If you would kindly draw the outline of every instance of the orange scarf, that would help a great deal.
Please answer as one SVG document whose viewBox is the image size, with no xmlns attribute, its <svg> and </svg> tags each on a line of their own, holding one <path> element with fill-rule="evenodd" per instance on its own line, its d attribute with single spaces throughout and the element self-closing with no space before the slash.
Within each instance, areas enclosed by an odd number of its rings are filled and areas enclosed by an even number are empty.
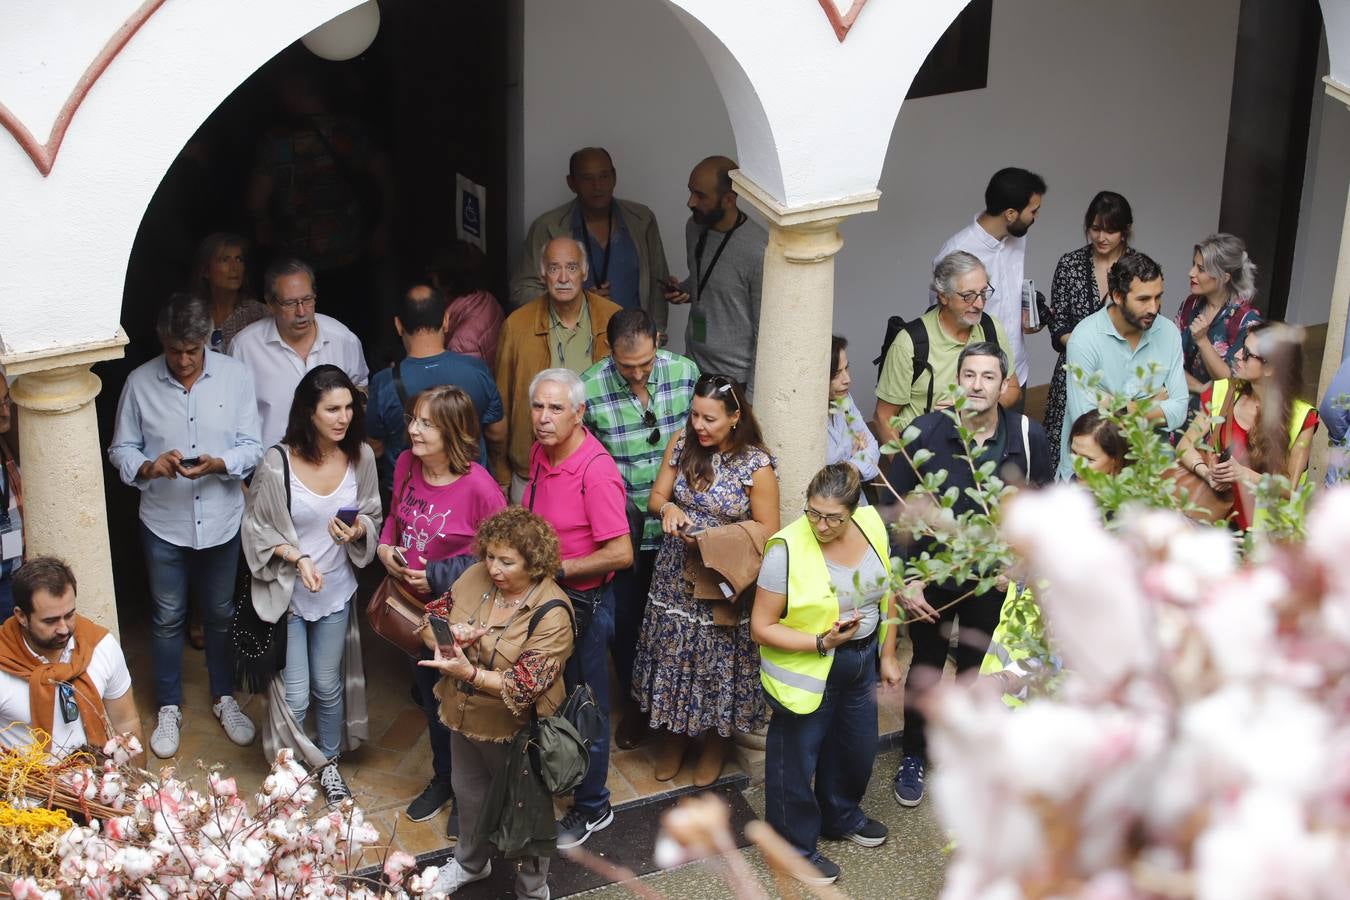
<svg viewBox="0 0 1350 900">
<path fill-rule="evenodd" d="M 103 702 L 87 672 L 88 667 L 98 643 L 109 633 L 106 629 L 77 614 L 74 623 L 75 646 L 68 663 L 44 663 L 27 647 L 17 616 L 12 616 L 0 626 L 0 671 L 29 680 L 31 727 L 43 729 L 50 736 L 53 732 L 56 692 L 58 683 L 69 682 L 74 686 L 74 696 L 83 724 L 88 743 L 101 748 L 109 738 Z"/>
</svg>

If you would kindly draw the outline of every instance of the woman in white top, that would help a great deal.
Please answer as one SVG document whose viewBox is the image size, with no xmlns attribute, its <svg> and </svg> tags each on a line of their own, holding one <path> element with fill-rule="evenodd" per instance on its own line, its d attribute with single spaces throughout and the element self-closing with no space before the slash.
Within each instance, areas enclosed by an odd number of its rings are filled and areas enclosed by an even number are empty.
<svg viewBox="0 0 1350 900">
<path fill-rule="evenodd" d="M 857 470 L 864 485 L 878 476 L 880 455 L 878 443 L 850 394 L 851 380 L 846 338 L 834 334 L 831 345 L 831 378 L 829 386 L 829 410 L 827 422 L 827 464 L 847 462 Z"/>
<path fill-rule="evenodd" d="M 267 451 L 251 486 L 245 542 L 254 576 L 254 605 L 263 621 L 275 621 L 287 612 L 285 668 L 270 690 L 269 734 L 280 746 L 292 746 L 320 772 L 320 783 L 330 804 L 351 795 L 333 762 L 343 748 L 351 749 L 365 736 L 347 731 L 343 695 L 364 707 L 364 697 L 351 697 L 364 681 L 352 604 L 357 585 L 354 567 L 367 565 L 373 557 L 381 518 L 374 456 L 364 441 L 362 399 L 347 375 L 337 366 L 321 365 L 307 373 L 297 386 L 283 443 Z M 304 737 L 303 723 L 312 699 L 315 710 L 317 741 L 312 744 Z"/>
</svg>

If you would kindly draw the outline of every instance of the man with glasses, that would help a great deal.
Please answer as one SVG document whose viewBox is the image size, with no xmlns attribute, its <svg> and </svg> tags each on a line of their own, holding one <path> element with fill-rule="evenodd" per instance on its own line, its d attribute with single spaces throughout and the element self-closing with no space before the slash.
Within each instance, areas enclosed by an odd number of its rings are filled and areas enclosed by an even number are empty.
<svg viewBox="0 0 1350 900">
<path fill-rule="evenodd" d="M 989 313 L 999 321 L 1011 342 L 1011 357 L 1015 355 L 1015 370 L 1018 383 L 1025 385 L 1029 376 L 1029 361 L 1024 347 L 1023 334 L 1040 331 L 1044 323 L 1030 329 L 1022 305 L 1026 235 L 1037 219 L 1047 187 L 1041 176 L 1022 168 L 1010 167 L 999 170 L 992 176 L 985 189 L 985 207 L 970 224 L 956 233 L 942 246 L 934 260 L 934 265 L 954 251 L 965 251 L 979 259 L 985 268 L 994 291 L 988 303 Z"/>
<path fill-rule="evenodd" d="M 13 614 L 12 578 L 22 563 L 23 553 L 22 486 L 14 444 L 11 440 L 12 406 L 8 384 L 4 372 L 0 370 L 0 624 Z"/>
<path fill-rule="evenodd" d="M 901 592 L 900 601 L 906 611 L 907 631 L 913 650 L 905 687 L 905 725 L 902 737 L 903 762 L 894 779 L 894 793 L 900 805 L 916 807 L 923 799 L 927 752 L 922 699 L 940 680 L 949 652 L 955 661 L 958 680 L 976 677 L 1000 617 L 1007 585 L 975 595 L 976 583 L 911 583 Z M 970 432 L 972 453 L 977 464 L 994 461 L 996 475 L 1009 485 L 1044 485 L 1051 481 L 1054 465 L 1042 426 L 1024 415 L 999 406 L 999 398 L 1015 380 L 1005 349 L 989 341 L 972 341 L 959 352 L 955 380 L 967 399 L 959 423 Z M 918 487 L 926 477 L 941 471 L 948 473 L 941 490 L 956 487 L 960 492 L 952 510 L 953 516 L 978 509 L 978 501 L 967 494 L 976 482 L 952 411 L 929 412 L 912 422 L 919 435 L 907 448 L 909 456 L 895 455 L 890 477 L 892 485 L 903 497 Z M 936 549 L 931 539 L 923 539 L 900 549 L 899 555 L 913 558 Z M 954 630 L 958 646 L 950 650 Z"/>
<path fill-rule="evenodd" d="M 625 711 L 615 739 L 621 749 L 632 749 L 648 734 L 646 719 L 631 696 L 631 677 L 637 642 L 644 615 L 655 557 L 662 538 L 660 519 L 647 514 L 648 499 L 667 444 L 685 426 L 699 369 L 691 360 L 658 347 L 658 326 L 643 309 L 619 311 L 609 322 L 607 332 L 611 355 L 581 375 L 586 388 L 585 424 L 615 460 L 626 487 L 630 518 L 644 522 L 634 567 L 617 572 L 614 579 L 615 609 L 614 634 L 610 644 Z"/>
<path fill-rule="evenodd" d="M 240 550 L 240 527 L 245 504 L 240 482 L 252 472 L 262 454 L 253 377 L 240 362 L 206 349 L 213 321 L 205 301 L 189 294 L 175 294 L 161 310 L 156 328 L 164 353 L 135 369 L 126 381 L 118 406 L 108 458 L 124 483 L 139 490 L 139 521 L 151 597 L 151 653 L 159 718 L 149 746 L 161 759 L 177 755 L 183 706 L 182 657 L 190 594 L 202 610 L 207 674 L 215 714 L 230 739 L 241 746 L 253 742 L 255 725 L 241 712 L 232 694 L 233 664 L 228 631 L 235 609 L 234 595 Z"/>
<path fill-rule="evenodd" d="M 513 503 L 520 503 L 528 477 L 529 460 L 534 438 L 530 415 L 530 384 L 535 375 L 548 368 L 566 368 L 579 375 L 610 353 L 606 328 L 612 316 L 622 308 L 601 295 L 584 289 L 589 270 L 584 245 L 569 236 L 550 239 L 539 252 L 538 270 L 545 284 L 545 293 L 511 314 L 504 322 L 498 348 L 495 375 L 508 433 L 505 453 L 494 454 L 493 472 Z"/>
<path fill-rule="evenodd" d="M 934 268 L 932 286 L 937 298 L 936 305 L 897 333 L 885 357 L 877 384 L 874 429 L 881 445 L 896 438 L 917 416 L 951 405 L 951 388 L 957 381 L 957 360 L 968 343 L 994 340 L 1011 361 L 1015 356 L 1001 321 L 985 313 L 986 304 L 995 293 L 983 264 L 972 254 L 959 250 L 941 258 Z M 1012 407 L 1021 396 L 1016 378 L 1009 380 L 997 400 L 1001 406 Z"/>
<path fill-rule="evenodd" d="M 1073 423 L 1086 412 L 1096 408 L 1107 393 L 1124 399 L 1131 404 L 1148 397 L 1152 402 L 1148 418 L 1172 431 L 1184 425 L 1189 401 L 1180 330 L 1172 320 L 1160 315 L 1164 281 L 1160 266 L 1148 256 L 1137 252 L 1122 257 L 1108 271 L 1109 304 L 1082 320 L 1072 332 L 1066 352 L 1066 412 L 1061 435 L 1061 448 L 1057 477 L 1065 481 L 1074 475 L 1068 435 Z M 1099 379 L 1096 387 L 1090 387 L 1074 375 L 1076 370 Z"/>
<path fill-rule="evenodd" d="M 142 728 L 135 704 L 131 679 L 121 646 L 107 630 L 76 613 L 76 579 L 66 563 L 53 557 L 34 557 L 14 575 L 15 615 L 0 627 L 0 746 L 24 751 L 34 740 L 33 729 L 40 729 L 52 739 L 47 751 L 59 759 L 90 744 L 101 749 L 109 739 L 127 733 L 143 744 Z M 132 766 L 143 767 L 146 758 L 143 750 L 130 760 Z"/>
<path fill-rule="evenodd" d="M 314 273 L 306 263 L 297 259 L 284 259 L 272 264 L 264 275 L 264 297 L 273 316 L 249 325 L 236 336 L 229 354 L 244 363 L 252 372 L 257 388 L 257 403 L 262 422 L 261 436 L 264 448 L 276 444 L 285 432 L 295 389 L 307 371 L 323 364 L 333 364 L 342 369 L 359 389 L 367 387 L 369 373 L 361 342 L 348 328 L 336 319 L 317 312 L 317 293 Z"/>
<path fill-rule="evenodd" d="M 380 477 L 382 490 L 386 495 L 391 491 L 394 467 L 399 455 L 408 448 L 407 418 L 411 411 L 409 401 L 427 388 L 450 385 L 461 388 L 473 402 L 482 434 L 479 463 L 488 466 L 487 444 L 499 448 L 505 444 L 506 428 L 500 396 L 490 371 L 482 360 L 445 349 L 445 337 L 449 303 L 443 292 L 427 284 L 414 284 L 403 296 L 393 324 L 404 345 L 406 357 L 371 377 L 366 429 L 367 436 L 381 444 Z"/>
</svg>

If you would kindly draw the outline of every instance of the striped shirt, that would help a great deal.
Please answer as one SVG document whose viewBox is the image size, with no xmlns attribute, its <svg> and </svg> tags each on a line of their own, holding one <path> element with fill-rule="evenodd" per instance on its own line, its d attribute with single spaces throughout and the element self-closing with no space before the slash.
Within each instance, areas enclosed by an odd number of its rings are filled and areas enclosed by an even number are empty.
<svg viewBox="0 0 1350 900">
<path fill-rule="evenodd" d="M 616 368 L 611 355 L 593 365 L 581 375 L 586 391 L 585 426 L 598 438 L 615 460 L 625 484 L 629 501 L 645 511 L 667 443 L 686 425 L 695 384 L 700 374 L 698 368 L 690 359 L 659 348 L 648 381 L 651 418 Z M 661 534 L 660 520 L 647 515 L 641 550 L 654 550 L 659 546 Z M 650 440 L 654 429 L 659 429 L 659 438 L 654 442 Z"/>
</svg>

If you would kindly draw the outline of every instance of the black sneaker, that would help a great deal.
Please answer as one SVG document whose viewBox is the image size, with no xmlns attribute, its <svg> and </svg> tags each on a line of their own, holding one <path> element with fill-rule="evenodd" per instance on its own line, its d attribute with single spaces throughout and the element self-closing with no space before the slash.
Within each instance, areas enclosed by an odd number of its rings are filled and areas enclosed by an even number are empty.
<svg viewBox="0 0 1350 900">
<path fill-rule="evenodd" d="M 453 792 L 449 778 L 434 777 L 418 797 L 413 800 L 407 808 L 405 813 L 408 819 L 414 822 L 422 822 L 434 817 L 453 797 Z"/>
<path fill-rule="evenodd" d="M 614 820 L 613 808 L 607 803 L 603 810 L 591 816 L 575 807 L 567 812 L 558 824 L 557 850 L 566 850 L 579 846 L 588 840 L 592 834 L 609 826 Z"/>
<path fill-rule="evenodd" d="M 853 832 L 843 835 L 842 838 L 864 847 L 876 847 L 881 845 L 886 841 L 888 834 L 888 827 L 876 820 L 868 818 L 860 828 Z"/>
<path fill-rule="evenodd" d="M 807 862 L 814 866 L 818 874 L 811 876 L 800 875 L 793 873 L 795 879 L 804 883 L 818 885 L 829 885 L 835 883 L 841 874 L 840 867 L 817 851 L 805 858 Z"/>
</svg>

